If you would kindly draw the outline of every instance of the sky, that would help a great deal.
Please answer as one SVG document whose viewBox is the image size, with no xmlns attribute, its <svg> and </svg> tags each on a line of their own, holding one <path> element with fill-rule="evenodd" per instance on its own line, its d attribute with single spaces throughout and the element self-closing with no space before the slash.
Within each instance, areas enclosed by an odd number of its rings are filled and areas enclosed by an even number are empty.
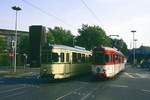
<svg viewBox="0 0 150 100">
<path fill-rule="evenodd" d="M 132 43 L 133 35 L 130 30 L 136 30 L 135 37 L 138 41 L 136 43 L 136 47 L 140 47 L 142 45 L 146 46 L 150 46 L 150 0 L 0 0 L 0 29 L 15 29 L 15 13 L 16 12 L 11 9 L 12 6 L 18 6 L 22 8 L 22 10 L 18 12 L 18 30 L 30 31 L 29 30 L 29 26 L 34 25 L 41 25 L 52 28 L 56 26 L 60 26 L 64 28 L 64 29 L 71 30 L 72 34 L 74 35 L 78 35 L 77 29 L 81 28 L 82 24 L 95 25 L 102 27 L 105 31 L 107 35 L 119 35 L 119 37 L 113 37 L 111 38 L 123 39 L 127 44 L 129 49 L 130 48 L 132 47 Z M 87 7 L 85 5 L 86 3 Z"/>
</svg>

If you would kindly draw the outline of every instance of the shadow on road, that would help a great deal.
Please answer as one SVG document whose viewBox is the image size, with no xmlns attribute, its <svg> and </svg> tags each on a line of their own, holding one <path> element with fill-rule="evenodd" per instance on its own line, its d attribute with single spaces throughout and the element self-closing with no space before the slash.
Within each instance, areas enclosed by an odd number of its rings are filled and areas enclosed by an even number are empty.
<svg viewBox="0 0 150 100">
<path fill-rule="evenodd" d="M 0 77 L 0 85 L 4 85 L 7 84 L 5 85 L 12 84 L 36 84 L 34 85 L 48 84 L 59 83 L 72 82 L 76 81 L 81 82 L 86 82 L 91 83 L 102 82 L 116 80 L 122 73 L 122 72 L 120 73 L 114 77 L 112 78 L 106 78 L 108 79 L 104 78 L 98 78 L 92 77 L 94 76 L 90 73 L 82 75 L 80 75 L 69 78 L 56 80 L 48 78 L 40 78 L 39 75 L 28 76 L 18 77 Z"/>
</svg>

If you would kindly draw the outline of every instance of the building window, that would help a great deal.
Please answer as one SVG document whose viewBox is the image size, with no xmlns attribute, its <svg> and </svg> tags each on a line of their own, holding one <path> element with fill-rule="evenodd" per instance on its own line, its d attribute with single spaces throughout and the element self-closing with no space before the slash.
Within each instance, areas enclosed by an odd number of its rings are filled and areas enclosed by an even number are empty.
<svg viewBox="0 0 150 100">
<path fill-rule="evenodd" d="M 75 63 L 77 62 L 77 53 L 72 53 L 72 62 Z"/>
</svg>

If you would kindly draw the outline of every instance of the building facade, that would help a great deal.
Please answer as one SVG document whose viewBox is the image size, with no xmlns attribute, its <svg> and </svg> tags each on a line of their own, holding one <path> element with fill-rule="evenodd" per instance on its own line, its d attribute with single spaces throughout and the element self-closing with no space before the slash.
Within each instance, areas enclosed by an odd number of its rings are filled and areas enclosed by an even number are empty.
<svg viewBox="0 0 150 100">
<path fill-rule="evenodd" d="M 11 47 L 12 41 L 16 40 L 15 39 L 15 35 L 16 31 L 15 30 L 5 29 L 0 29 L 0 38 L 4 41 L 6 42 L 7 48 L 8 49 L 12 48 Z M 17 43 L 19 44 L 20 39 L 20 35 L 27 35 L 28 37 L 29 33 L 30 32 L 24 31 L 17 31 L 17 41 L 18 39 Z"/>
</svg>

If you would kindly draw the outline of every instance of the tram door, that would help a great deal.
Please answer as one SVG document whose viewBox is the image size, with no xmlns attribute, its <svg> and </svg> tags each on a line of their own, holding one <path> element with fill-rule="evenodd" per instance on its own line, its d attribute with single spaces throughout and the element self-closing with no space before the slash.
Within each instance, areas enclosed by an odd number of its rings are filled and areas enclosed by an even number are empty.
<svg viewBox="0 0 150 100">
<path fill-rule="evenodd" d="M 112 73 L 114 74 L 115 73 L 115 69 L 116 65 L 115 62 L 116 64 L 115 59 L 115 55 L 111 55 L 112 59 L 112 64 L 113 62 L 112 67 Z"/>
<path fill-rule="evenodd" d="M 70 53 L 68 51 L 66 54 L 65 60 L 66 59 L 65 69 L 65 73 L 68 74 L 72 73 L 71 72 L 71 68 L 70 59 Z"/>
<path fill-rule="evenodd" d="M 109 60 L 108 59 L 109 63 L 111 63 L 109 67 L 109 72 L 110 76 L 112 76 L 115 70 L 115 63 L 114 65 L 115 61 L 114 63 L 114 58 L 112 54 L 108 54 Z"/>
</svg>

